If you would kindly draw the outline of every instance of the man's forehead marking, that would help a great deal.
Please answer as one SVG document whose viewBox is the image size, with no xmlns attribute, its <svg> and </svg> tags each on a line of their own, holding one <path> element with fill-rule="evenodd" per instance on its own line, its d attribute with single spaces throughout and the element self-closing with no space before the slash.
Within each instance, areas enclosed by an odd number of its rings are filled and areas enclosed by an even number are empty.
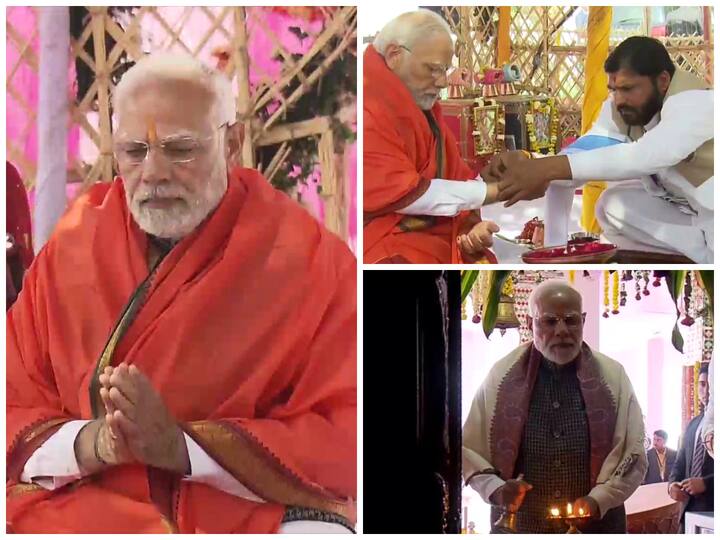
<svg viewBox="0 0 720 540">
<path fill-rule="evenodd" d="M 152 144 L 157 142 L 157 126 L 154 118 L 151 116 L 146 118 L 147 134 L 148 142 Z"/>
</svg>

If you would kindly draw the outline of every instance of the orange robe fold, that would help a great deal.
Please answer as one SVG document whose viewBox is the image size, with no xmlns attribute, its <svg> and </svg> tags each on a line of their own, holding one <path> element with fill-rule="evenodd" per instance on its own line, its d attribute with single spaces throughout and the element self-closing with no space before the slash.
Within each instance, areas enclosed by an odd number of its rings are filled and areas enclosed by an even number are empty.
<svg viewBox="0 0 720 540">
<path fill-rule="evenodd" d="M 415 102 L 412 95 L 402 82 L 387 66 L 381 55 L 370 44 L 364 54 L 364 129 L 363 174 L 364 236 L 364 262 L 453 263 L 462 262 L 455 238 L 467 230 L 478 218 L 465 212 L 453 217 L 436 217 L 431 227 L 405 232 L 399 225 L 405 216 L 394 211 L 407 206 L 422 195 L 434 178 L 464 181 L 476 176 L 461 158 L 455 138 L 443 119 L 440 106 L 437 102 L 430 111 L 441 134 L 443 145 L 441 151 L 443 163 L 438 166 L 437 140 L 433 135 L 428 119 Z M 485 255 L 495 259 L 489 251 Z"/>
<path fill-rule="evenodd" d="M 207 485 L 170 478 L 166 488 L 156 482 L 152 470 L 140 465 L 119 466 L 51 492 L 19 482 L 19 475 L 31 453 L 67 420 L 92 418 L 89 387 L 97 361 L 127 301 L 147 275 L 147 238 L 128 213 L 122 181 L 96 185 L 72 206 L 28 272 L 23 290 L 7 317 L 7 522 L 13 532 L 275 532 L 288 504 L 324 509 L 352 517 L 356 486 L 356 261 L 349 249 L 284 194 L 275 191 L 255 170 L 235 169 L 230 176 L 228 190 L 215 212 L 191 235 L 178 243 L 160 264 L 143 305 L 115 349 L 111 364 L 133 363 L 148 376 L 184 429 L 236 478 L 268 502 L 259 503 L 229 495 Z M 169 514 L 157 502 L 157 489 L 163 490 Z"/>
</svg>

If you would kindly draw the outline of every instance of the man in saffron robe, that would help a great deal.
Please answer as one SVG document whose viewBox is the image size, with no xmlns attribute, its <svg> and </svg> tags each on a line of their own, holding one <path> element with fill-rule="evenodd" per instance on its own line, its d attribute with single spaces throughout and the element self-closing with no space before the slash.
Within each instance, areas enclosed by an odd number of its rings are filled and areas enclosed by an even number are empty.
<svg viewBox="0 0 720 540">
<path fill-rule="evenodd" d="M 453 54 L 453 46 L 449 27 L 443 18 L 427 9 L 401 15 L 387 24 L 364 53 L 364 149 L 363 153 L 364 259 L 365 263 L 469 263 L 496 260 L 488 248 L 492 245 L 492 233 L 500 230 L 494 222 L 481 222 L 477 210 L 482 206 L 493 202 L 497 194 L 497 186 L 477 178 L 460 156 L 456 141 L 443 119 L 438 99 L 440 90 L 447 85 L 447 73 Z"/>
<path fill-rule="evenodd" d="M 493 523 L 499 516 L 500 506 L 516 511 L 517 531 L 521 533 L 564 532 L 563 524 L 546 519 L 553 506 L 564 514 L 569 503 L 575 515 L 592 516 L 580 528 L 584 533 L 626 533 L 626 518 L 623 504 L 642 482 L 647 468 L 642 414 L 629 379 L 619 363 L 589 348 L 583 341 L 584 314 L 580 294 L 565 282 L 547 280 L 535 289 L 529 299 L 528 324 L 533 333 L 533 342 L 519 347 L 494 365 L 477 393 L 463 429 L 463 475 L 467 483 L 492 505 Z"/>
<path fill-rule="evenodd" d="M 144 58 L 125 74 L 113 97 L 117 124 L 114 150 L 122 178 L 95 186 L 71 207 L 27 274 L 25 286 L 7 319 L 7 527 L 11 532 L 151 533 L 344 532 L 354 521 L 356 453 L 356 261 L 347 247 L 254 170 L 229 167 L 228 160 L 240 141 L 229 80 L 189 57 L 158 54 Z"/>
</svg>

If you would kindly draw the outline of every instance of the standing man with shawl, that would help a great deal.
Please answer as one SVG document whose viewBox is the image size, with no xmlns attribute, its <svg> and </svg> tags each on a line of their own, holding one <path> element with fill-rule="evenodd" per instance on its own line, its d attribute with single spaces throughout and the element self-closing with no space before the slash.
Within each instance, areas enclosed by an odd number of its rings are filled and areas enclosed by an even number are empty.
<svg viewBox="0 0 720 540">
<path fill-rule="evenodd" d="M 449 26 L 440 16 L 428 10 L 422 9 L 399 16 L 388 23 L 364 53 L 364 149 L 363 153 L 364 263 L 451 263 L 496 262 L 495 256 L 488 249 L 492 244 L 492 233 L 500 231 L 495 222 L 481 222 L 479 213 L 471 212 L 495 201 L 498 187 L 476 177 L 460 156 L 455 138 L 443 120 L 438 98 L 440 90 L 446 86 L 454 49 Z"/>
<path fill-rule="evenodd" d="M 517 511 L 517 530 L 521 533 L 563 532 L 558 523 L 547 519 L 551 506 L 564 510 L 568 502 L 573 504 L 574 513 L 593 516 L 581 529 L 584 533 L 626 533 L 626 518 L 623 503 L 642 482 L 647 468 L 642 415 L 630 382 L 621 365 L 588 347 L 583 341 L 584 314 L 580 294 L 565 282 L 547 281 L 538 286 L 529 297 L 528 324 L 533 333 L 533 343 L 519 347 L 494 365 L 476 395 L 463 429 L 463 476 L 492 508 L 492 522 L 499 518 L 499 507 L 505 506 Z"/>
<path fill-rule="evenodd" d="M 230 168 L 227 159 L 241 143 L 230 82 L 190 57 L 156 54 L 140 60 L 123 78 L 113 94 L 117 119 L 114 150 L 122 178 L 94 186 L 70 208 L 28 272 L 22 293 L 7 317 L 7 525 L 11 532 L 158 533 L 163 532 L 202 533 L 322 531 L 341 532 L 354 521 L 356 453 L 356 260 L 345 245 L 252 169 Z"/>
</svg>

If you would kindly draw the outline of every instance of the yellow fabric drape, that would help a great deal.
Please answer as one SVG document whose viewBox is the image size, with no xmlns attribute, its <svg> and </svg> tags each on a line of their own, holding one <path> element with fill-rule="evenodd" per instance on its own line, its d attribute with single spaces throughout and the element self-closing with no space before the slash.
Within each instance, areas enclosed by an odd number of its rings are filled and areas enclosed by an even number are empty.
<svg viewBox="0 0 720 540">
<path fill-rule="evenodd" d="M 501 67 L 509 62 L 511 53 L 510 46 L 510 30 L 511 6 L 501 6 L 497 8 L 499 17 L 498 22 L 497 51 L 497 66 Z"/>
<path fill-rule="evenodd" d="M 597 118 L 608 93 L 607 86 L 607 76 L 604 70 L 604 63 L 609 53 L 609 41 L 612 17 L 612 7 L 590 6 L 587 27 L 587 50 L 585 64 L 585 75 L 581 131 L 582 135 L 590 128 Z M 585 231 L 593 233 L 601 233 L 600 228 L 595 217 L 595 204 L 606 186 L 606 182 L 587 182 L 583 187 L 581 225 Z"/>
</svg>

